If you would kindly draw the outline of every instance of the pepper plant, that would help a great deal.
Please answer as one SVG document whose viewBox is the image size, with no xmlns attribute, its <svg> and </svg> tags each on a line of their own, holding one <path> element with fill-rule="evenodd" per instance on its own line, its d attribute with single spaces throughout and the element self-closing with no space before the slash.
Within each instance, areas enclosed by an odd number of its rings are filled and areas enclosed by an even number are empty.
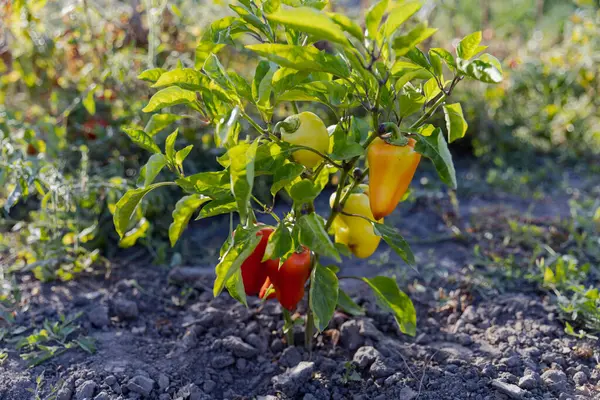
<svg viewBox="0 0 600 400">
<path fill-rule="evenodd" d="M 122 237 L 135 225 L 140 203 L 148 192 L 166 185 L 177 185 L 187 194 L 176 203 L 168 236 L 173 245 L 198 209 L 197 220 L 223 214 L 239 214 L 239 223 L 234 228 L 232 216 L 229 238 L 222 246 L 213 289 L 216 297 L 226 288 L 231 296 L 246 305 L 248 296 L 258 295 L 265 301 L 274 296 L 283 305 L 287 333 L 296 322 L 289 316 L 308 289 L 308 306 L 305 318 L 306 345 L 310 348 L 315 329 L 325 330 L 337 306 L 350 313 L 362 311 L 339 286 L 339 278 L 360 279 L 371 288 L 380 306 L 390 311 L 404 334 L 415 335 L 416 315 L 413 303 L 392 278 L 382 276 L 371 278 L 338 276 L 339 268 L 330 261 L 341 262 L 341 256 L 369 257 L 382 239 L 408 264 L 416 262 L 408 245 L 397 230 L 383 221 L 403 198 L 422 155 L 432 161 L 442 181 L 453 189 L 458 185 L 447 144 L 463 137 L 467 128 L 460 104 L 448 101 L 457 84 L 466 78 L 494 84 L 502 79 L 500 63 L 490 54 L 483 54 L 480 31 L 466 36 L 457 46 L 455 55 L 443 48 L 430 48 L 426 53 L 416 46 L 437 32 L 425 23 L 409 21 L 422 5 L 418 2 L 379 1 L 367 11 L 364 28 L 343 14 L 325 11 L 325 0 L 243 0 L 230 8 L 237 14 L 214 21 L 198 43 L 194 68 L 179 67 L 169 71 L 158 68 L 145 71 L 139 76 L 158 89 L 142 111 L 153 114 L 145 129 L 133 128 L 125 130 L 133 142 L 153 153 L 140 175 L 139 188 L 128 191 L 118 203 L 113 217 L 116 230 Z M 182 104 L 214 127 L 214 143 L 224 151 L 218 159 L 221 170 L 186 175 L 182 164 L 193 146 L 176 149 L 177 129 L 166 139 L 163 152 L 152 133 L 174 121 L 172 114 L 158 112 Z M 259 59 L 251 80 L 223 67 L 217 54 L 228 46 L 254 53 Z M 294 201 L 288 213 L 277 213 L 253 194 L 256 176 L 270 175 L 273 200 L 282 190 Z M 336 173 L 336 183 L 327 215 L 318 214 L 313 203 Z M 308 109 L 314 102 L 324 106 L 336 122 L 328 128 L 314 113 L 298 111 L 299 104 Z M 446 131 L 429 123 L 432 116 L 443 109 Z M 153 182 L 163 167 L 173 172 L 174 181 Z M 256 212 L 270 214 L 273 225 L 257 224 Z M 277 113 L 284 108 L 294 112 L 285 118 Z"/>
</svg>

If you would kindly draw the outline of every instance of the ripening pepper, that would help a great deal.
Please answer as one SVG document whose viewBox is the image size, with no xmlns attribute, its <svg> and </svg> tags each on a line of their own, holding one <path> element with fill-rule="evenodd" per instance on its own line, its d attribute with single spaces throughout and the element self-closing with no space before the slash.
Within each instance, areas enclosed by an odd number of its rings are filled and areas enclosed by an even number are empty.
<svg viewBox="0 0 600 400">
<path fill-rule="evenodd" d="M 311 112 L 303 112 L 296 115 L 289 116 L 284 120 L 280 130 L 282 140 L 293 145 L 303 145 L 314 149 L 325 155 L 329 149 L 329 135 L 326 126 L 318 116 Z M 308 150 L 298 150 L 292 153 L 294 160 L 302 164 L 308 168 L 312 168 L 318 165 L 324 159 L 318 154 Z"/>
<path fill-rule="evenodd" d="M 367 159 L 369 166 L 369 190 L 370 208 L 375 219 L 380 219 L 392 213 L 408 189 L 421 158 L 420 154 L 414 151 L 416 141 L 410 137 L 407 146 L 399 146 L 390 144 L 377 137 L 370 145 L 367 152 Z"/>
<path fill-rule="evenodd" d="M 310 276 L 311 269 L 311 251 L 307 248 L 303 246 L 303 251 L 299 253 L 294 253 L 279 267 L 278 262 L 269 264 L 267 268 L 268 277 L 273 285 L 275 291 L 275 295 L 281 305 L 288 310 L 294 310 L 299 301 L 303 298 L 305 291 L 304 287 Z"/>
<path fill-rule="evenodd" d="M 263 300 L 269 288 L 271 287 L 272 283 L 268 275 L 262 286 L 259 293 L 259 298 Z M 274 290 L 268 295 L 267 299 L 271 299 L 276 297 Z"/>
<path fill-rule="evenodd" d="M 241 266 L 241 270 L 242 278 L 246 294 L 251 296 L 258 295 L 267 277 L 267 270 L 268 265 L 273 264 L 278 265 L 278 260 L 268 260 L 262 263 L 262 261 L 268 240 L 274 229 L 266 226 L 256 233 L 257 236 L 261 236 L 260 241 L 250 256 L 248 256 Z"/>
<path fill-rule="evenodd" d="M 364 218 L 339 214 L 335 218 L 332 226 L 336 242 L 346 245 L 357 258 L 366 258 L 372 255 L 375 251 L 380 243 L 381 237 L 375 234 L 372 224 Z M 344 205 L 343 212 L 350 214 L 362 215 L 370 220 L 374 220 L 369 203 L 368 188 L 366 185 L 361 185 L 356 189 L 360 192 L 352 193 Z M 330 206 L 333 207 L 337 193 L 333 193 L 330 199 Z M 381 220 L 376 222 L 383 222 Z"/>
</svg>

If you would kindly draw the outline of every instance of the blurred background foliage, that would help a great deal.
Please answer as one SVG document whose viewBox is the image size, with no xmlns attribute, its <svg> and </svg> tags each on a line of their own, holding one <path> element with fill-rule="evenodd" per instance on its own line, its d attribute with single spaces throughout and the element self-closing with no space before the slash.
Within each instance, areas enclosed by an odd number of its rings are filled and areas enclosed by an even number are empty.
<svg viewBox="0 0 600 400">
<path fill-rule="evenodd" d="M 120 127 L 148 124 L 150 116 L 141 112 L 151 93 L 136 76 L 149 67 L 173 68 L 179 63 L 193 68 L 196 44 L 210 21 L 231 13 L 225 1 L 163 0 L 16 0 L 0 3 L 0 221 L 0 262 L 17 270 L 30 270 L 40 279 L 70 279 L 76 274 L 90 269 L 118 250 L 138 243 L 158 262 L 167 263 L 167 230 L 174 201 L 166 191 L 150 197 L 125 238 L 118 243 L 110 215 L 117 200 L 134 182 L 148 155 L 133 146 Z M 600 86 L 600 6 L 598 0 L 426 0 L 419 17 L 440 30 L 425 46 L 450 48 L 469 32 L 482 29 L 485 43 L 503 63 L 505 81 L 492 87 L 470 82 L 456 92 L 470 125 L 465 144 L 455 149 L 455 158 L 478 158 L 483 163 L 494 162 L 498 167 L 513 159 L 532 160 L 528 155 L 550 154 L 558 160 L 597 160 L 600 153 L 600 122 L 598 93 Z M 180 140 L 195 147 L 185 165 L 190 173 L 212 168 L 215 156 L 211 132 L 199 118 L 189 116 L 170 121 L 180 129 Z M 220 56 L 227 68 L 250 73 L 256 63 L 246 51 L 228 47 Z M 359 17 L 372 4 L 364 0 L 335 1 L 327 7 Z M 157 124 L 155 135 L 167 136 L 166 125 Z M 170 257 L 176 264 L 182 257 Z"/>
</svg>

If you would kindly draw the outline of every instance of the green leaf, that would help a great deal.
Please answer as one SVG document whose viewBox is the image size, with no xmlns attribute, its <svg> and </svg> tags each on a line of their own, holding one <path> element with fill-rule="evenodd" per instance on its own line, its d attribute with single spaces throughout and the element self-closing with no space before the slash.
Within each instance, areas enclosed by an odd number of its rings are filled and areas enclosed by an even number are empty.
<svg viewBox="0 0 600 400">
<path fill-rule="evenodd" d="M 149 69 L 144 71 L 138 75 L 138 79 L 154 83 L 158 80 L 163 73 L 167 71 L 166 70 L 162 68 L 152 68 L 154 69 Z"/>
<path fill-rule="evenodd" d="M 195 61 L 194 68 L 199 71 L 203 66 L 206 60 L 210 54 L 216 54 L 225 47 L 225 44 L 221 44 L 215 43 L 208 41 L 202 41 L 196 46 L 195 57 Z"/>
<path fill-rule="evenodd" d="M 434 132 L 429 136 L 418 135 L 417 143 L 414 150 L 432 160 L 438 174 L 443 182 L 453 189 L 456 189 L 457 185 L 455 169 L 452 161 L 452 157 L 445 140 L 439 128 L 436 128 Z"/>
<path fill-rule="evenodd" d="M 271 189 L 271 194 L 274 196 L 277 192 L 300 176 L 304 169 L 303 165 L 296 163 L 291 162 L 284 165 L 280 168 L 276 170 L 274 175 L 273 182 Z"/>
<path fill-rule="evenodd" d="M 169 227 L 169 239 L 172 247 L 174 247 L 177 241 L 187 226 L 193 213 L 203 204 L 210 200 L 210 198 L 206 196 L 195 194 L 184 196 L 176 203 L 175 208 L 172 213 L 173 221 Z"/>
<path fill-rule="evenodd" d="M 482 61 L 478 59 L 470 61 L 466 61 L 459 59 L 458 62 L 458 67 L 459 71 L 472 78 L 482 82 L 489 83 L 497 83 L 501 82 L 503 78 L 502 75 L 495 66 L 489 63 Z"/>
<path fill-rule="evenodd" d="M 154 94 L 147 105 L 147 106 L 142 109 L 143 112 L 152 112 L 167 107 L 169 107 L 180 104 L 194 104 L 196 101 L 196 96 L 195 92 L 183 89 L 176 86 L 172 86 L 161 90 Z"/>
<path fill-rule="evenodd" d="M 279 259 L 281 263 L 290 256 L 294 251 L 293 241 L 290 230 L 288 228 L 284 223 L 280 223 L 274 231 L 269 237 L 263 258 L 263 262 L 270 259 Z"/>
<path fill-rule="evenodd" d="M 282 0 L 267 0 L 263 2 L 263 9 L 266 14 L 270 14 L 280 9 L 281 1 Z"/>
<path fill-rule="evenodd" d="M 229 5 L 230 8 L 235 12 L 246 22 L 250 25 L 256 28 L 268 37 L 270 35 L 270 31 L 267 29 L 266 25 L 259 17 L 255 15 L 250 11 L 250 7 L 234 5 Z"/>
<path fill-rule="evenodd" d="M 125 128 L 123 130 L 132 141 L 133 143 L 142 148 L 153 153 L 161 153 L 161 151 L 154 141 L 153 138 L 146 134 L 144 131 L 136 129 L 131 129 Z"/>
<path fill-rule="evenodd" d="M 281 9 L 278 11 L 267 15 L 268 20 L 302 32 L 305 32 L 314 36 L 320 40 L 327 40 L 345 45 L 348 41 L 342 29 L 325 14 L 309 7 L 300 7 L 291 9 Z"/>
<path fill-rule="evenodd" d="M 376 38 L 379 30 L 379 26 L 384 15 L 388 7 L 389 0 L 381 0 L 370 7 L 367 13 L 365 18 L 366 24 L 366 37 L 371 38 Z"/>
<path fill-rule="evenodd" d="M 259 141 L 255 140 L 252 144 L 245 143 L 241 143 L 231 148 L 228 152 L 231 162 L 230 169 L 231 191 L 236 200 L 241 221 L 246 221 L 248 216 L 249 204 L 254 182 L 254 162 Z"/>
<path fill-rule="evenodd" d="M 219 263 L 216 267 L 216 277 L 213 289 L 213 294 L 216 298 L 220 294 L 231 277 L 239 272 L 242 264 L 248 256 L 250 256 L 262 238 L 256 235 L 259 227 L 255 227 L 251 229 L 247 229 L 242 226 L 238 226 L 233 237 L 231 245 L 221 258 Z"/>
<path fill-rule="evenodd" d="M 416 1 L 414 2 L 407 2 L 400 5 L 392 9 L 388 16 L 388 17 L 381 30 L 381 34 L 385 37 L 390 38 L 397 29 L 421 8 L 422 4 Z"/>
<path fill-rule="evenodd" d="M 303 179 L 293 185 L 290 190 L 290 195 L 294 201 L 295 206 L 299 207 L 303 204 L 312 202 L 315 198 L 319 195 L 320 191 L 311 181 L 307 179 Z"/>
<path fill-rule="evenodd" d="M 446 50 L 442 48 L 432 48 L 429 52 L 436 55 L 445 61 L 448 66 L 453 70 L 457 69 L 456 68 L 456 63 L 452 54 Z"/>
<path fill-rule="evenodd" d="M 175 164 L 181 169 L 183 169 L 183 163 L 193 148 L 195 146 L 191 145 L 189 145 L 184 148 L 176 152 L 175 157 Z"/>
<path fill-rule="evenodd" d="M 339 292 L 338 299 L 338 306 L 345 312 L 353 316 L 361 316 L 365 315 L 365 310 L 351 299 L 349 295 L 344 291 L 341 288 L 337 291 Z"/>
<path fill-rule="evenodd" d="M 138 186 L 145 187 L 149 186 L 155 179 L 164 167 L 166 164 L 166 159 L 164 155 L 160 153 L 156 153 L 151 156 L 147 162 L 140 171 L 140 175 L 138 181 Z"/>
<path fill-rule="evenodd" d="M 399 114 L 402 118 L 410 115 L 422 109 L 424 104 L 426 100 L 425 97 L 415 90 L 407 90 L 405 93 L 398 96 Z"/>
<path fill-rule="evenodd" d="M 225 171 L 219 171 L 217 172 L 203 172 L 186 177 L 178 179 L 174 182 L 184 190 L 189 193 L 203 194 L 215 198 L 221 198 L 224 196 L 230 195 L 230 179 L 229 174 Z"/>
<path fill-rule="evenodd" d="M 320 216 L 313 212 L 313 213 L 303 215 L 298 219 L 297 226 L 300 231 L 300 242 L 311 250 L 318 254 L 328 257 L 331 257 L 339 261 L 341 260 L 336 248 L 325 230 L 323 220 Z"/>
<path fill-rule="evenodd" d="M 225 198 L 214 200 L 212 201 L 202 208 L 197 218 L 197 220 L 223 214 L 235 212 L 237 211 L 237 203 L 233 197 L 225 197 Z"/>
<path fill-rule="evenodd" d="M 160 182 L 147 186 L 149 187 L 128 190 L 116 204 L 113 220 L 115 228 L 120 237 L 122 238 L 129 224 L 132 215 L 137 206 L 147 193 L 159 187 L 173 184 L 170 182 Z"/>
<path fill-rule="evenodd" d="M 144 129 L 147 135 L 154 136 L 162 130 L 171 124 L 179 120 L 184 117 L 174 114 L 170 114 L 153 114 Z"/>
<path fill-rule="evenodd" d="M 210 54 L 207 58 L 203 67 L 203 69 L 208 76 L 222 87 L 228 90 L 235 90 L 233 83 L 224 68 L 215 54 Z"/>
<path fill-rule="evenodd" d="M 139 238 L 145 237 L 150 225 L 149 221 L 145 218 L 141 218 L 134 228 L 125 233 L 125 234 L 118 244 L 119 248 L 128 248 L 132 247 L 136 243 Z"/>
<path fill-rule="evenodd" d="M 464 60 L 468 60 L 474 56 L 478 53 L 486 49 L 488 46 L 479 46 L 482 39 L 482 31 L 478 31 L 464 37 L 459 43 L 456 50 L 457 56 Z"/>
<path fill-rule="evenodd" d="M 179 68 L 163 73 L 160 77 L 152 86 L 154 88 L 169 86 L 177 86 L 187 90 L 196 91 L 200 90 L 209 86 L 210 82 L 208 77 L 203 74 L 199 71 L 189 68 Z"/>
<path fill-rule="evenodd" d="M 330 155 L 333 159 L 340 160 L 348 160 L 361 155 L 365 152 L 364 148 L 354 140 L 355 138 L 344 131 L 340 124 L 338 124 L 333 133 L 333 147 Z"/>
<path fill-rule="evenodd" d="M 319 50 L 314 47 L 289 45 L 287 44 L 258 44 L 254 45 L 247 45 L 246 48 L 282 66 L 302 71 L 326 72 L 343 77 L 349 77 L 350 73 L 348 67 L 341 58 L 335 56 Z"/>
<path fill-rule="evenodd" d="M 380 307 L 384 308 L 392 313 L 401 331 L 413 337 L 416 333 L 416 312 L 413 304 L 409 297 L 404 292 L 399 289 L 395 280 L 388 277 L 379 276 L 372 278 L 361 278 L 371 287 Z"/>
<path fill-rule="evenodd" d="M 90 115 L 94 115 L 96 112 L 96 105 L 94 97 L 94 91 L 90 90 L 85 97 L 82 102 L 84 107 L 86 110 Z"/>
<path fill-rule="evenodd" d="M 231 297 L 238 301 L 247 307 L 248 306 L 247 301 L 241 270 L 237 270 L 226 282 L 226 287 Z"/>
<path fill-rule="evenodd" d="M 228 75 L 234 85 L 236 93 L 242 98 L 246 99 L 251 101 L 253 98 L 252 93 L 252 89 L 248 82 L 240 75 L 234 71 L 228 71 Z"/>
<path fill-rule="evenodd" d="M 311 272 L 310 299 L 310 307 L 313 312 L 315 327 L 321 332 L 325 330 L 334 313 L 338 300 L 338 294 L 339 284 L 337 276 L 332 270 L 317 263 Z"/>
<path fill-rule="evenodd" d="M 372 222 L 375 234 L 382 237 L 387 244 L 408 264 L 413 266 L 415 263 L 415 259 L 413 254 L 408 244 L 396 229 L 390 226 L 380 223 Z"/>
<path fill-rule="evenodd" d="M 364 35 L 360 26 L 351 19 L 345 15 L 331 12 L 326 14 L 331 18 L 331 20 L 335 23 L 340 26 L 343 30 L 347 32 L 356 38 L 360 41 L 364 41 Z"/>
<path fill-rule="evenodd" d="M 418 25 L 407 34 L 405 35 L 398 36 L 394 39 L 393 46 L 397 57 L 403 56 L 410 52 L 415 46 L 433 35 L 438 29 L 432 28 L 428 28 L 427 23 L 423 23 Z"/>
<path fill-rule="evenodd" d="M 431 70 L 431 66 L 428 59 L 427 58 L 423 52 L 419 49 L 415 47 L 413 47 L 405 54 L 405 58 L 406 57 L 416 64 L 423 68 L 427 70 Z"/>
<path fill-rule="evenodd" d="M 465 136 L 468 126 L 467 122 L 464 118 L 461 105 L 459 102 L 454 104 L 447 104 L 443 106 L 444 113 L 445 117 L 448 134 L 448 143 L 452 143 L 453 141 L 461 138 Z"/>
<path fill-rule="evenodd" d="M 240 129 L 238 121 L 240 114 L 240 109 L 238 105 L 231 110 L 229 114 L 219 119 L 216 124 L 214 137 L 216 147 L 230 147 L 236 144 Z"/>
<path fill-rule="evenodd" d="M 178 134 L 178 129 L 177 129 L 173 132 L 166 138 L 165 143 L 165 154 L 167 159 L 169 163 L 174 164 L 175 164 L 175 144 Z"/>
<path fill-rule="evenodd" d="M 497 58 L 490 54 L 486 53 L 485 53 L 478 57 L 478 61 L 479 60 L 492 65 L 497 69 L 501 76 L 503 73 L 503 71 L 501 63 Z"/>
</svg>

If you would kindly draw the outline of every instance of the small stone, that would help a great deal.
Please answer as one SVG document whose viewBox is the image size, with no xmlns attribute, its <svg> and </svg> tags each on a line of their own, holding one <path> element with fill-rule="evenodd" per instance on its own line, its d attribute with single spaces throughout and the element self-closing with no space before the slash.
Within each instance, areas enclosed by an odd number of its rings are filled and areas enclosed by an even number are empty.
<svg viewBox="0 0 600 400">
<path fill-rule="evenodd" d="M 404 375 L 403 374 L 398 372 L 399 373 L 395 373 L 385 379 L 384 384 L 386 386 L 391 386 L 397 383 L 402 379 L 404 378 Z"/>
<path fill-rule="evenodd" d="M 527 391 L 522 389 L 516 385 L 508 383 L 503 382 L 498 380 L 493 380 L 490 384 L 500 392 L 512 399 L 523 399 L 527 392 Z"/>
<path fill-rule="evenodd" d="M 212 366 L 217 369 L 222 369 L 234 364 L 235 360 L 233 356 L 227 355 L 218 355 L 212 358 Z"/>
<path fill-rule="evenodd" d="M 165 393 L 164 393 L 159 396 L 159 400 L 171 400 L 171 396 L 169 394 Z"/>
<path fill-rule="evenodd" d="M 78 388 L 76 394 L 76 399 L 79 400 L 91 400 L 95 391 L 97 386 L 95 382 L 91 380 L 87 380 L 82 383 Z"/>
<path fill-rule="evenodd" d="M 406 387 L 403 387 L 401 391 L 400 390 L 399 398 L 403 400 L 413 400 L 417 398 L 419 394 L 408 386 L 404 386 Z"/>
<path fill-rule="evenodd" d="M 94 396 L 94 400 L 109 400 L 109 396 L 105 391 L 101 391 L 95 398 Z"/>
<path fill-rule="evenodd" d="M 537 380 L 534 376 L 530 375 L 525 375 L 519 379 L 518 386 L 526 390 L 531 390 L 535 389 L 538 385 L 538 381 Z"/>
<path fill-rule="evenodd" d="M 162 373 L 160 373 L 158 379 L 158 385 L 161 390 L 165 390 L 169 386 L 170 380 L 168 376 Z"/>
<path fill-rule="evenodd" d="M 154 384 L 154 380 L 148 377 L 142 375 L 138 375 L 129 380 L 127 387 L 131 392 L 137 393 L 145 397 L 149 396 L 153 388 Z"/>
<path fill-rule="evenodd" d="M 57 393 L 56 400 L 71 400 L 73 393 L 71 389 L 67 388 L 61 388 Z"/>
<path fill-rule="evenodd" d="M 295 347 L 289 347 L 284 350 L 279 360 L 282 365 L 286 367 L 292 367 L 296 365 L 302 361 L 302 357 L 298 349 L 294 346 Z"/>
<path fill-rule="evenodd" d="M 203 387 L 204 392 L 209 393 L 213 391 L 216 388 L 217 384 L 217 383 L 211 380 L 208 380 L 204 382 Z"/>
<path fill-rule="evenodd" d="M 271 351 L 276 354 L 280 352 L 284 349 L 284 343 L 279 339 L 277 338 L 273 340 L 270 346 Z"/>
<path fill-rule="evenodd" d="M 89 320 L 92 325 L 97 328 L 101 328 L 106 326 L 110 323 L 109 316 L 109 312 L 108 307 L 104 306 L 96 306 L 90 310 L 87 314 Z"/>
<path fill-rule="evenodd" d="M 387 365 L 382 359 L 376 359 L 371 366 L 369 371 L 372 376 L 376 379 L 381 378 L 385 378 L 393 374 L 394 370 Z"/>
<path fill-rule="evenodd" d="M 139 313 L 137 304 L 133 301 L 128 300 L 124 299 L 116 299 L 112 305 L 113 311 L 118 318 L 123 319 L 134 319 L 138 317 Z"/>
<path fill-rule="evenodd" d="M 473 324 L 477 323 L 480 319 L 476 312 L 474 307 L 470 304 L 464 311 L 461 316 L 461 319 L 468 323 L 472 323 Z"/>
<path fill-rule="evenodd" d="M 487 377 L 492 378 L 496 377 L 497 373 L 497 371 L 496 367 L 492 364 L 488 363 L 489 364 L 485 364 L 482 370 L 482 375 Z"/>
<path fill-rule="evenodd" d="M 220 324 L 223 318 L 223 312 L 213 307 L 208 307 L 205 309 L 203 309 L 198 319 L 194 321 L 196 324 L 201 326 L 205 328 L 209 328 L 217 326 Z"/>
<path fill-rule="evenodd" d="M 359 368 L 363 369 L 369 367 L 376 359 L 381 358 L 380 352 L 371 346 L 363 346 L 358 349 L 354 355 L 353 361 Z"/>
<path fill-rule="evenodd" d="M 252 358 L 258 354 L 258 350 L 254 347 L 248 344 L 243 341 L 239 337 L 233 336 L 229 336 L 224 338 L 222 342 L 223 345 L 226 349 L 231 351 L 235 356 L 239 357 L 248 358 Z"/>
<path fill-rule="evenodd" d="M 109 375 L 104 379 L 104 383 L 110 386 L 114 385 L 117 381 L 116 377 L 113 375 Z"/>
<path fill-rule="evenodd" d="M 357 320 L 350 320 L 343 323 L 340 328 L 340 337 L 342 346 L 348 350 L 353 351 L 357 349 L 364 344 L 364 337 L 360 333 L 361 327 Z"/>
<path fill-rule="evenodd" d="M 314 362 L 301 362 L 295 367 L 290 369 L 284 373 L 273 377 L 272 381 L 274 389 L 283 393 L 286 395 L 291 397 L 295 395 L 300 387 L 307 383 L 311 379 L 314 368 Z"/>
<path fill-rule="evenodd" d="M 566 388 L 567 382 L 567 378 L 564 372 L 556 369 L 549 369 L 542 374 L 541 378 L 548 388 L 557 393 L 563 392 Z"/>
<path fill-rule="evenodd" d="M 264 354 L 267 350 L 269 345 L 268 344 L 268 340 L 262 336 L 257 335 L 259 334 L 251 333 L 253 334 L 249 334 L 244 341 L 257 349 L 259 353 Z"/>
<path fill-rule="evenodd" d="M 587 375 L 582 371 L 578 371 L 580 372 L 576 372 L 573 377 L 573 380 L 577 386 L 581 386 L 587 383 L 588 379 Z"/>
</svg>

